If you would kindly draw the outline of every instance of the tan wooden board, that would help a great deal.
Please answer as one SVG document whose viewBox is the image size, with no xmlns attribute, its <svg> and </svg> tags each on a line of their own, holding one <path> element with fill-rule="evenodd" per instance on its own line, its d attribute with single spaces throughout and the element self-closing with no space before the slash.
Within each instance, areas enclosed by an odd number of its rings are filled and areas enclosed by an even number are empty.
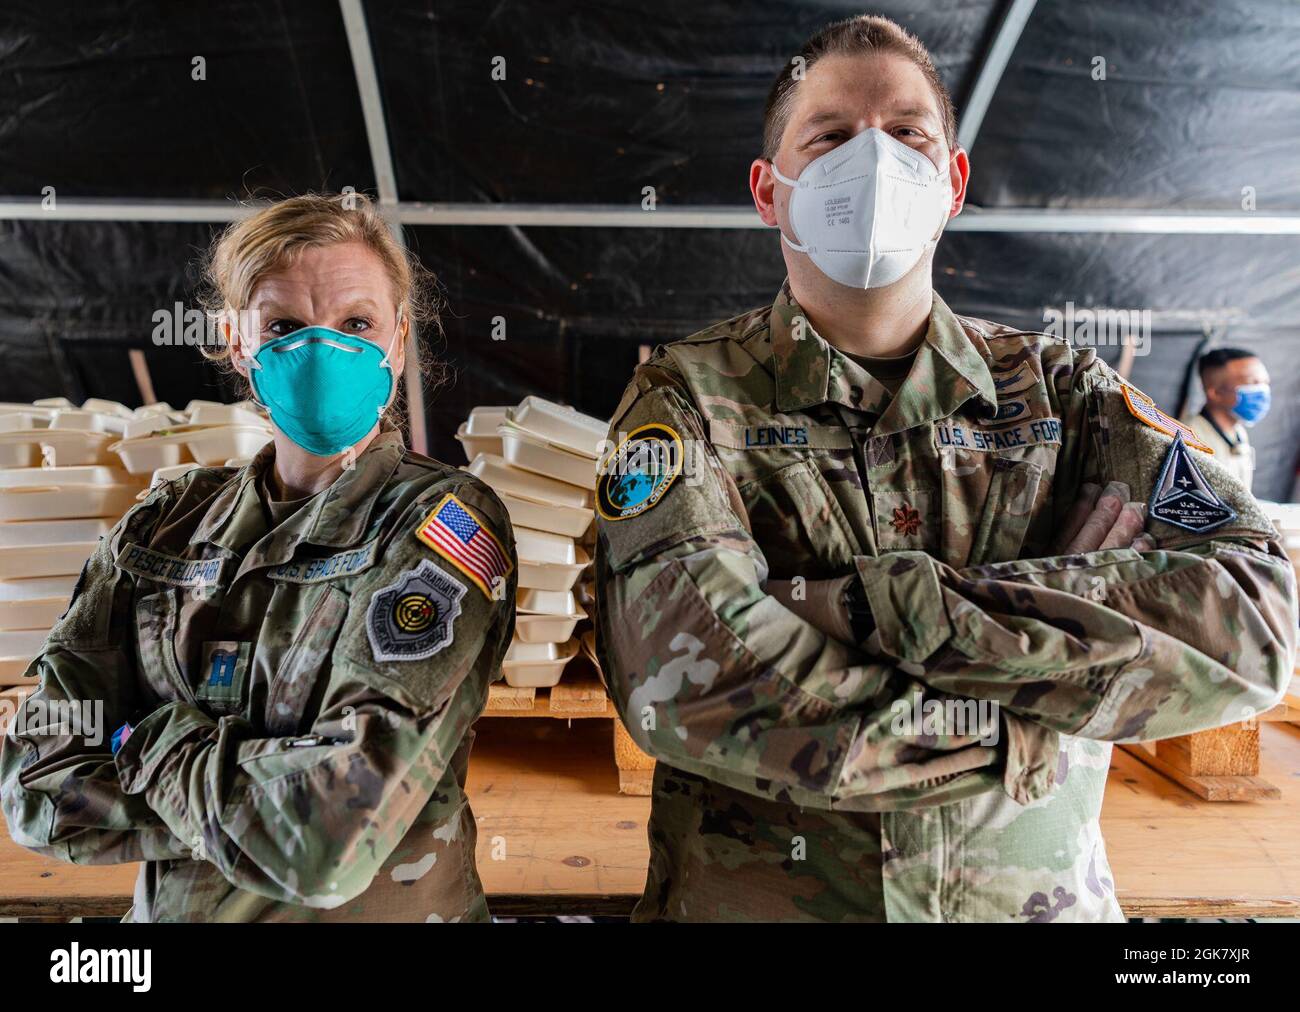
<svg viewBox="0 0 1300 1012">
<path fill-rule="evenodd" d="M 551 688 L 517 689 L 501 684 L 493 684 L 489 690 L 489 698 L 483 717 L 547 717 L 564 719 L 585 718 L 616 718 L 617 714 L 601 683 L 593 680 L 568 680 L 566 674 L 566 680 Z"/>
<path fill-rule="evenodd" d="M 1300 729 L 1285 723 L 1268 723 L 1261 728 L 1261 775 L 1281 791 L 1281 799 L 1224 804 L 1202 800 L 1121 748 L 1114 751 L 1101 822 L 1120 903 L 1130 916 L 1202 917 L 1225 916 L 1300 916 L 1300 773 Z"/>
<path fill-rule="evenodd" d="M 471 762 L 468 789 L 479 825 L 479 871 L 496 910 L 513 909 L 529 901 L 542 911 L 568 896 L 585 909 L 625 909 L 643 887 L 648 851 L 646 833 L 649 799 L 617 794 L 618 771 L 610 760 L 609 727 L 600 721 L 481 721 Z M 1201 801 L 1121 749 L 1115 749 L 1101 820 L 1121 905 L 1131 917 L 1300 916 L 1300 728 L 1274 723 L 1262 728 L 1262 774 L 1282 789 L 1283 800 L 1225 805 Z M 135 872 L 131 866 L 71 866 L 21 850 L 0 832 L 0 916 L 67 916 L 123 913 L 129 907 Z M 505 859 L 493 860 L 492 847 L 498 838 L 505 843 Z"/>
</svg>

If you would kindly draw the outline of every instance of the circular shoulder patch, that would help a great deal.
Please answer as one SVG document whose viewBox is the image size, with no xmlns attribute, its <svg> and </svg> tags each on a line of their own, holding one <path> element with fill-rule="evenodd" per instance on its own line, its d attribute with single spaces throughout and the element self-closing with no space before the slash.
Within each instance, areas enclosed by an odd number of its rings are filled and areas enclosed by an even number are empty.
<svg viewBox="0 0 1300 1012">
<path fill-rule="evenodd" d="M 666 425 L 652 423 L 633 430 L 605 461 L 597 484 L 596 497 L 597 510 L 604 519 L 614 521 L 629 519 L 647 511 L 659 502 L 683 469 L 683 444 L 677 433 Z"/>
</svg>

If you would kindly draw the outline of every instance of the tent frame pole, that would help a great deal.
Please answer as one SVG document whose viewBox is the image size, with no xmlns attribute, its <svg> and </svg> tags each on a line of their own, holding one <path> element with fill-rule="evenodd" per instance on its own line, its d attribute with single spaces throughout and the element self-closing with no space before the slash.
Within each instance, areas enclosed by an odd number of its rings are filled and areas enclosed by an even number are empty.
<svg viewBox="0 0 1300 1012">
<path fill-rule="evenodd" d="M 1010 0 L 1000 24 L 981 65 L 969 97 L 962 111 L 958 128 L 958 145 L 969 153 L 974 145 L 986 114 L 1016 46 L 1035 7 L 1037 0 Z"/>
<path fill-rule="evenodd" d="M 388 222 L 391 233 L 402 248 L 406 248 L 395 173 L 372 46 L 361 0 L 339 0 L 341 12 L 357 84 L 376 183 L 380 212 Z M 404 369 L 407 420 L 413 449 L 418 453 L 427 455 L 429 450 L 422 380 L 418 353 L 405 356 Z M 416 322 L 408 316 L 409 335 L 408 348 L 418 349 L 419 336 Z"/>
<path fill-rule="evenodd" d="M 949 232 L 1022 233 L 1207 234 L 1300 235 L 1300 211 L 1258 212 L 1125 208 L 1103 209 L 1055 208 L 982 208 L 968 204 L 964 212 L 946 225 Z M 399 225 L 446 226 L 766 229 L 751 207 L 686 205 L 644 211 L 637 205 L 397 202 L 391 211 Z M 225 223 L 251 215 L 262 203 L 179 201 L 136 199 L 94 200 L 59 200 L 56 207 L 45 208 L 40 200 L 1 197 L 0 220 Z"/>
</svg>

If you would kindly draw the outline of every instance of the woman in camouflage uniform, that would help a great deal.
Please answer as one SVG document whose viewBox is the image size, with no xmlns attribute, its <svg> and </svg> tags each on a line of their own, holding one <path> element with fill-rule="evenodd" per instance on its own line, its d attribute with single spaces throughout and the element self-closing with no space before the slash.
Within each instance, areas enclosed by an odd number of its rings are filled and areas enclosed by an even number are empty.
<svg viewBox="0 0 1300 1012">
<path fill-rule="evenodd" d="M 16 842 L 76 863 L 142 862 L 131 920 L 485 920 L 484 893 L 474 865 L 475 823 L 463 790 L 472 729 L 511 636 L 516 573 L 512 532 L 502 503 L 475 477 L 410 451 L 387 419 L 405 358 L 411 321 L 432 318 L 422 270 L 408 258 L 364 196 L 286 199 L 229 228 L 214 248 L 207 273 L 225 316 L 228 357 L 270 411 L 275 437 L 246 467 L 200 467 L 157 487 L 104 538 L 83 571 L 69 607 L 29 670 L 41 681 L 0 750 L 4 816 Z M 84 702 L 103 707 L 102 735 L 84 736 L 46 715 Z"/>
</svg>

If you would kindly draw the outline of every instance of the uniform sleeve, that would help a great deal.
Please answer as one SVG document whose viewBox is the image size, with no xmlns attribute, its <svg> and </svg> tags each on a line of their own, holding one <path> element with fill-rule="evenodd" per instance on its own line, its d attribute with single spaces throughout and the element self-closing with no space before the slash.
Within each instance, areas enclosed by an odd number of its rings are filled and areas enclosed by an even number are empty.
<svg viewBox="0 0 1300 1012">
<path fill-rule="evenodd" d="M 190 841 L 235 886 L 276 900 L 333 909 L 364 891 L 432 796 L 459 745 L 482 710 L 512 633 L 516 569 L 513 539 L 503 506 L 484 486 L 443 484 L 409 509 L 395 527 L 379 562 L 353 589 L 333 655 L 322 707 L 308 735 L 291 738 L 255 737 L 247 720 L 236 717 L 211 718 L 183 701 L 168 704 L 141 723 L 116 757 L 123 787 L 130 796 L 143 798 L 179 838 Z M 414 535 L 434 505 L 448 492 L 496 537 L 510 565 L 509 573 L 485 589 Z"/>
<path fill-rule="evenodd" d="M 921 667 L 875 657 L 826 635 L 763 590 L 769 570 L 762 551 L 748 531 L 736 489 L 703 436 L 702 421 L 671 373 L 651 365 L 640 370 L 613 424 L 610 443 L 620 445 L 623 433 L 681 438 L 683 446 L 682 474 L 653 489 L 629 479 L 606 491 L 618 452 L 603 467 L 597 560 L 599 642 L 610 691 L 627 727 L 642 748 L 671 765 L 760 796 L 823 809 L 878 810 L 939 804 L 1002 787 L 1023 798 L 1027 783 L 1046 783 L 1056 762 L 1055 734 L 1008 714 L 978 734 L 949 735 L 913 718 L 930 708 L 974 702 L 936 690 L 912 676 Z M 623 502 L 622 519 L 604 516 Z"/>
<path fill-rule="evenodd" d="M 18 844 L 50 856 L 77 863 L 114 863 L 189 857 L 190 850 L 141 799 L 122 792 L 111 752 L 112 731 L 158 705 L 142 688 L 136 670 L 130 609 L 132 577 L 115 567 L 113 547 L 128 528 L 140 540 L 139 528 L 154 522 L 166 493 L 160 491 L 128 513 L 99 545 L 82 570 L 67 611 L 54 626 L 42 650 L 26 672 L 40 678 L 39 688 L 28 698 L 0 744 L 0 795 L 10 835 Z"/>
<path fill-rule="evenodd" d="M 1211 491 L 1234 516 L 1211 530 L 1195 531 L 1148 514 L 1146 530 L 1157 541 L 1156 551 L 1140 552 L 1128 548 L 954 570 L 919 552 L 902 552 L 856 562 L 878 626 L 880 650 L 924 668 L 923 679 L 938 688 L 991 700 L 1039 725 L 1083 737 L 1119 741 L 1158 739 L 1240 721 L 1278 702 L 1294 666 L 1297 627 L 1295 575 L 1271 525 L 1247 491 L 1206 453 L 1186 450 Z M 1077 488 L 1081 480 L 1127 482 L 1134 500 L 1152 502 L 1171 456 L 1172 436 L 1136 416 L 1129 403 L 1143 404 L 1107 366 L 1094 358 L 1074 375 L 1065 410 L 1069 432 L 1055 480 L 1059 488 Z"/>
</svg>

